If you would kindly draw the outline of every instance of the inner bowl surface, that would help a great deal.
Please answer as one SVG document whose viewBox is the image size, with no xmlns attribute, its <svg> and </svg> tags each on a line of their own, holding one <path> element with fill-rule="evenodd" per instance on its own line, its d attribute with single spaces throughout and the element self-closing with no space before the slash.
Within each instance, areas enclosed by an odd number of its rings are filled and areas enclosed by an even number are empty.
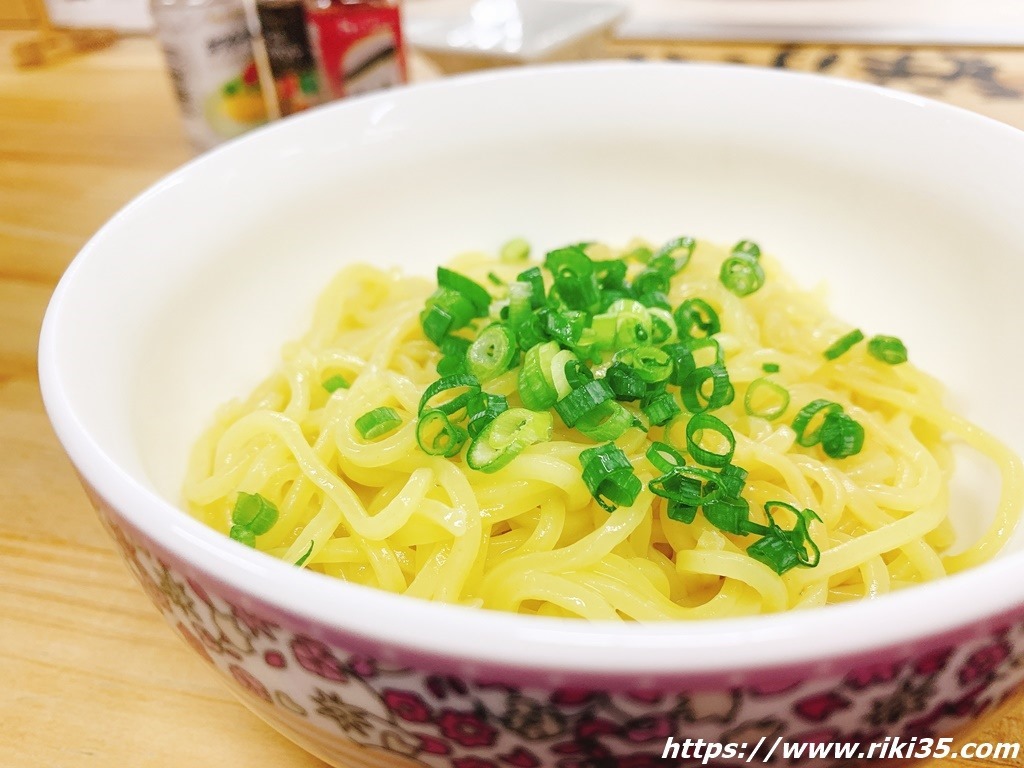
<svg viewBox="0 0 1024 768">
<path fill-rule="evenodd" d="M 726 243 L 755 238 L 805 287 L 827 281 L 835 313 L 871 332 L 902 336 L 916 364 L 944 379 L 964 412 L 1020 451 L 1024 448 L 1024 409 L 1017 406 L 1021 366 L 999 331 L 1024 325 L 1018 288 L 1024 281 L 1024 135 L 1008 126 L 931 102 L 879 89 L 800 75 L 724 66 L 595 64 L 488 73 L 361 98 L 274 125 L 198 159 L 140 196 L 97 234 L 61 281 L 44 324 L 40 362 L 45 401 L 60 437 L 87 483 L 132 526 L 176 558 L 228 586 L 318 626 L 336 629 L 373 647 L 400 648 L 411 657 L 463 659 L 487 667 L 561 671 L 593 679 L 735 674 L 743 670 L 815 664 L 969 626 L 1024 606 L 1020 536 L 996 563 L 879 600 L 784 615 L 699 623 L 627 626 L 511 616 L 409 600 L 295 569 L 223 538 L 180 511 L 180 484 L 190 446 L 218 404 L 247 390 L 274 367 L 281 344 L 303 332 L 318 294 L 331 276 L 350 261 L 392 264 L 425 274 L 461 250 L 494 250 L 510 236 L 526 236 L 538 251 L 585 238 L 621 243 L 637 234 L 656 241 L 684 234 Z M 986 468 L 975 468 L 956 487 L 958 527 L 966 536 L 984 524 Z"/>
</svg>

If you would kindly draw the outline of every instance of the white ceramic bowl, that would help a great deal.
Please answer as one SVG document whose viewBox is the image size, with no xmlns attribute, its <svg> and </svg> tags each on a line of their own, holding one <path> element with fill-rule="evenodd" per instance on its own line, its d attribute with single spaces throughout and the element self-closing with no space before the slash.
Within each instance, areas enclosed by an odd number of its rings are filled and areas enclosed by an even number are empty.
<svg viewBox="0 0 1024 768">
<path fill-rule="evenodd" d="M 502 764 L 572 767 L 657 764 L 668 735 L 753 745 L 831 739 L 861 740 L 914 733 L 948 734 L 990 710 L 1024 679 L 1024 547 L 1019 536 L 1003 556 L 979 569 L 874 601 L 762 618 L 688 624 L 614 625 L 505 615 L 404 599 L 296 569 L 227 540 L 180 511 L 179 488 L 189 447 L 217 404 L 247 389 L 272 368 L 282 343 L 302 332 L 320 288 L 344 263 L 367 259 L 425 272 L 462 249 L 493 249 L 511 235 L 527 236 L 539 249 L 585 238 L 621 242 L 638 233 L 655 240 L 686 233 L 726 243 L 749 236 L 780 257 L 800 283 L 829 282 L 836 312 L 872 331 L 903 336 L 916 363 L 947 380 L 965 412 L 1020 450 L 1024 447 L 1024 412 L 1014 335 L 1024 324 L 1024 133 L 993 121 L 919 98 L 833 79 L 728 66 L 612 63 L 502 71 L 392 91 L 327 107 L 258 131 L 186 165 L 132 202 L 91 240 L 62 279 L 46 316 L 39 355 L 43 394 L 54 426 L 132 569 L 172 625 L 234 685 L 245 702 L 286 733 L 335 765 L 419 765 L 477 768 Z M 978 527 L 984 484 L 968 472 L 954 495 L 963 530 Z"/>
</svg>

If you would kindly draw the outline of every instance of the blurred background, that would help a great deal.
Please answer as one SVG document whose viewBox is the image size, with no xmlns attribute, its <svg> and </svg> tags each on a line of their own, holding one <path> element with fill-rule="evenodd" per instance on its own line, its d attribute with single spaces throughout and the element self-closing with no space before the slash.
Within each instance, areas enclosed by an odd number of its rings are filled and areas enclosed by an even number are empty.
<svg viewBox="0 0 1024 768">
<path fill-rule="evenodd" d="M 203 151 L 256 125 L 339 98 L 417 80 L 490 67 L 602 58 L 709 60 L 794 68 L 836 74 L 944 98 L 1007 119 L 1002 100 L 1015 101 L 1024 87 L 1017 63 L 1024 45 L 1024 4 L 1017 0 L 403 0 L 221 0 L 0 0 L 0 53 L 16 71 L 67 66 L 69 60 L 120 45 L 140 51 L 156 45 L 163 52 L 163 88 L 176 94 L 184 132 L 196 151 Z"/>
<path fill-rule="evenodd" d="M 936 98 L 1024 129 L 1024 0 L 406 0 L 402 3 L 270 0 L 0 0 L 0 436 L 0 586 L 0 658 L 5 659 L 5 697 L 0 696 L 0 754 L 4 768 L 197 765 L 323 767 L 243 711 L 228 691 L 170 634 L 142 591 L 130 583 L 49 426 L 38 391 L 36 351 L 41 320 L 55 285 L 79 249 L 120 207 L 195 154 L 276 119 L 361 93 L 483 68 L 593 58 L 732 63 L 820 73 Z M 1017 706 L 972 735 L 978 741 L 1017 741 L 1024 730 L 1024 708 Z M 980 762 L 933 759 L 921 768 L 976 768 Z M 987 761 L 990 768 L 1020 768 L 1016 763 Z"/>
</svg>

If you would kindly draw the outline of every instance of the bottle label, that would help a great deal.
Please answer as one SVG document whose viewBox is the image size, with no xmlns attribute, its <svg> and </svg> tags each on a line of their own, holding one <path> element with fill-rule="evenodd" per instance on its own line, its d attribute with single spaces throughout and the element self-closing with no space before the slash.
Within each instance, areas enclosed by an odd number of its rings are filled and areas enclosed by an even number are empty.
<svg viewBox="0 0 1024 768">
<path fill-rule="evenodd" d="M 317 104 L 321 100 L 319 79 L 307 29 L 305 12 L 300 2 L 282 4 L 276 3 L 258 3 L 257 10 L 268 61 L 275 85 L 280 113 L 285 116 Z"/>
<path fill-rule="evenodd" d="M 159 38 L 162 44 L 190 138 L 199 149 L 207 149 L 267 121 L 267 113 L 256 66 L 252 41 L 242 5 L 188 6 L 156 6 L 154 14 Z"/>
<path fill-rule="evenodd" d="M 333 98 L 356 95 L 401 84 L 407 82 L 407 72 L 399 9 L 395 6 L 365 3 L 335 5 L 325 8 L 310 9 L 307 15 L 311 39 L 316 50 L 325 83 Z"/>
</svg>

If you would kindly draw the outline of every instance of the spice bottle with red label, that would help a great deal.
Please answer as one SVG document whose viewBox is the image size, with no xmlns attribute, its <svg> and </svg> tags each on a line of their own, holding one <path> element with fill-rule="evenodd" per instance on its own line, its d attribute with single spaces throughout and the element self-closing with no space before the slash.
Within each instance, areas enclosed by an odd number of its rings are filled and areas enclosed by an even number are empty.
<svg viewBox="0 0 1024 768">
<path fill-rule="evenodd" d="M 343 1 L 339 0 L 306 0 L 306 10 L 310 36 L 324 84 L 331 98 L 342 98 L 407 83 L 407 67 L 399 7 L 396 3 L 380 0 Z"/>
<path fill-rule="evenodd" d="M 275 87 L 279 112 L 282 117 L 306 109 L 323 101 L 316 62 L 309 37 L 303 0 L 258 0 L 256 7 L 268 63 Z"/>
<path fill-rule="evenodd" d="M 201 152 L 267 121 L 267 108 L 260 85 L 253 44 L 242 0 L 152 0 L 151 8 L 158 37 L 163 47 L 189 137 L 196 148 Z"/>
</svg>

